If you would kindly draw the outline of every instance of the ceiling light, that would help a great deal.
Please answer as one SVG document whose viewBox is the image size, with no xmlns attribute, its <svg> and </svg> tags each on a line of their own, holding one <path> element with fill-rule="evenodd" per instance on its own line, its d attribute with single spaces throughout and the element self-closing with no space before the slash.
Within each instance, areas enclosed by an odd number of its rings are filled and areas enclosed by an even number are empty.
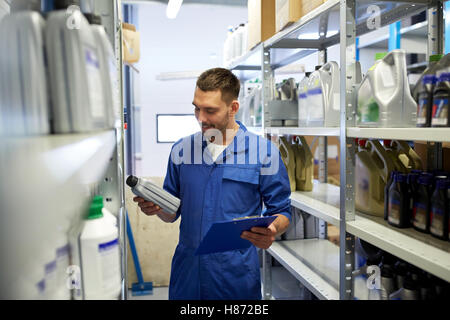
<svg viewBox="0 0 450 320">
<path fill-rule="evenodd" d="M 175 19 L 181 7 L 183 0 L 169 0 L 166 11 L 166 14 L 169 19 Z"/>
</svg>

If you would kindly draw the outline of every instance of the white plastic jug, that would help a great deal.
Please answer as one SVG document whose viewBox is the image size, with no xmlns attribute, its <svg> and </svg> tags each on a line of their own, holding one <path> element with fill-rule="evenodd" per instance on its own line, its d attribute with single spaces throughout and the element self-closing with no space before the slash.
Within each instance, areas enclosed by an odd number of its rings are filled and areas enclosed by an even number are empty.
<svg viewBox="0 0 450 320">
<path fill-rule="evenodd" d="M 0 79 L 0 111 L 2 120 L 0 124 L 4 135 L 37 135 L 49 133 L 49 107 L 47 91 L 47 82 L 45 66 L 43 32 L 45 21 L 38 12 L 26 11 L 21 11 L 5 17 L 0 24 L 0 67 L 1 72 Z"/>
<path fill-rule="evenodd" d="M 53 116 L 53 128 L 56 133 L 83 132 L 89 132 L 106 128 L 105 105 L 99 56 L 98 42 L 88 22 L 80 11 L 75 11 L 70 17 L 65 10 L 50 12 L 47 20 L 46 35 L 46 41 L 49 75 L 50 79 Z"/>
<path fill-rule="evenodd" d="M 302 79 L 298 85 L 298 98 L 299 118 L 299 122 L 298 126 L 303 127 L 307 126 L 307 118 L 308 114 L 307 109 L 308 109 L 307 100 L 308 85 L 310 73 L 308 72 L 309 73 L 305 73 L 305 77 Z"/>
<path fill-rule="evenodd" d="M 103 216 L 102 209 L 103 205 L 93 204 L 90 208 L 89 214 L 85 222 L 83 230 L 80 235 L 81 265 L 83 286 L 83 293 L 84 299 L 89 300 L 93 299 L 97 300 L 112 299 L 118 299 L 121 291 L 121 272 L 118 230 L 114 225 Z"/>
<path fill-rule="evenodd" d="M 99 59 L 102 78 L 105 105 L 106 125 L 107 128 L 113 128 L 117 126 L 120 118 L 120 111 L 119 92 L 116 59 L 112 46 L 109 40 L 104 27 L 98 24 L 92 24 L 92 28 L 99 47 Z"/>
<path fill-rule="evenodd" d="M 340 79 L 339 67 L 336 62 L 332 61 L 327 63 L 318 70 L 314 71 L 309 77 L 307 97 L 308 115 L 307 126 L 312 127 L 334 127 L 339 126 L 340 114 Z"/>
<path fill-rule="evenodd" d="M 417 106 L 411 94 L 407 76 L 406 61 L 406 52 L 403 50 L 393 50 L 383 58 L 378 60 L 368 71 L 358 90 L 357 117 L 357 125 L 363 127 L 414 127 L 416 124 L 417 112 Z"/>
</svg>

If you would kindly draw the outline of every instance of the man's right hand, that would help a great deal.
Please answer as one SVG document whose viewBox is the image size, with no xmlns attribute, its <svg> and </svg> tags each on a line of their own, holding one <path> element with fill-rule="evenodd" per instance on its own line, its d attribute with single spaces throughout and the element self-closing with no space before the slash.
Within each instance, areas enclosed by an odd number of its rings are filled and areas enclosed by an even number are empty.
<svg viewBox="0 0 450 320">
<path fill-rule="evenodd" d="M 162 212 L 162 209 L 154 203 L 150 201 L 146 201 L 146 200 L 140 197 L 134 197 L 132 201 L 137 202 L 142 212 L 148 216 L 152 216 Z"/>
</svg>

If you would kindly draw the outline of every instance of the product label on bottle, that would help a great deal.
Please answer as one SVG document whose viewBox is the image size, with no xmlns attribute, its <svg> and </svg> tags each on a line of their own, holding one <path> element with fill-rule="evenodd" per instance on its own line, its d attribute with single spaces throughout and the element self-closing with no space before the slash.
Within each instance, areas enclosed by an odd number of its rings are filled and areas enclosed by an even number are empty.
<svg viewBox="0 0 450 320">
<path fill-rule="evenodd" d="M 435 206 L 433 206 L 431 211 L 430 214 L 430 232 L 435 235 L 438 236 L 444 236 L 444 217 L 445 209 Z"/>
<path fill-rule="evenodd" d="M 120 264 L 119 247 L 119 243 L 118 238 L 114 240 L 106 243 L 99 244 L 98 249 L 101 259 L 102 281 L 103 286 L 103 290 L 105 293 L 109 292 L 113 292 L 120 284 Z"/>
<path fill-rule="evenodd" d="M 417 124 L 422 125 L 426 124 L 427 116 L 428 103 L 428 99 L 420 99 L 418 104 L 417 117 Z"/>
<path fill-rule="evenodd" d="M 426 230 L 427 226 L 427 213 L 428 215 L 426 203 L 424 204 L 419 202 L 415 202 L 414 204 L 413 213 L 413 225 L 422 230 Z"/>
<path fill-rule="evenodd" d="M 104 117 L 104 106 L 102 80 L 100 69 L 100 63 L 97 54 L 96 50 L 86 47 L 85 48 L 85 52 L 86 68 L 88 80 L 90 105 L 91 116 L 95 119 L 101 118 L 102 120 Z"/>
<path fill-rule="evenodd" d="M 443 99 L 437 98 L 433 100 L 432 117 L 432 125 L 440 125 L 444 126 L 448 125 L 448 99 Z"/>
<path fill-rule="evenodd" d="M 400 223 L 401 207 L 399 199 L 397 199 L 397 195 L 391 194 L 390 193 L 389 200 L 389 205 L 388 209 L 389 211 L 388 217 L 388 221 L 394 224 L 399 225 Z"/>
</svg>

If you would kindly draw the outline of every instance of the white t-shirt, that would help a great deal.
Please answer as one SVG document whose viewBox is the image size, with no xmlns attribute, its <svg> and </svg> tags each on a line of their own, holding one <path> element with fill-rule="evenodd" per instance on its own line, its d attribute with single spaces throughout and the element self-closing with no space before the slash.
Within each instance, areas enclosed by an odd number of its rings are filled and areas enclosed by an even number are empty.
<svg viewBox="0 0 450 320">
<path fill-rule="evenodd" d="M 208 149 L 210 152 L 212 156 L 213 161 L 215 162 L 217 159 L 223 152 L 226 149 L 227 145 L 220 145 L 213 143 L 208 143 Z"/>
</svg>

